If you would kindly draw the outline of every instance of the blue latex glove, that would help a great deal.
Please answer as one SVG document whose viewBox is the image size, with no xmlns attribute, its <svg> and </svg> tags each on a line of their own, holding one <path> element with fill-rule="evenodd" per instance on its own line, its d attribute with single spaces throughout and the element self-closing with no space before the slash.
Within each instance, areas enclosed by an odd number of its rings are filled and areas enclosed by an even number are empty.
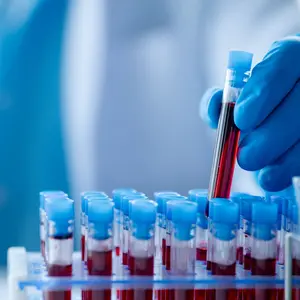
<svg viewBox="0 0 300 300">
<path fill-rule="evenodd" d="M 294 36 L 275 42 L 264 58 L 253 70 L 252 75 L 236 103 L 234 115 L 235 123 L 241 129 L 240 150 L 238 156 L 238 163 L 243 169 L 251 171 L 258 171 L 258 181 L 262 188 L 269 191 L 279 191 L 291 185 L 291 178 L 300 174 L 300 80 L 300 44 L 300 37 Z M 222 90 L 214 88 L 207 91 L 203 97 L 200 106 L 200 115 L 212 128 L 216 129 L 221 106 Z"/>
</svg>

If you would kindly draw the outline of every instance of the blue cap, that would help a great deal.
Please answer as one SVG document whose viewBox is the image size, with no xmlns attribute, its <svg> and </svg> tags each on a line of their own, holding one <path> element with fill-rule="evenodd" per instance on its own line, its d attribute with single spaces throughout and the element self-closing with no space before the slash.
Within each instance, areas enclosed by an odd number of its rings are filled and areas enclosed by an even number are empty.
<svg viewBox="0 0 300 300">
<path fill-rule="evenodd" d="M 270 240 L 275 237 L 274 233 L 274 229 L 277 228 L 278 210 L 278 206 L 276 203 L 266 202 L 257 202 L 252 204 L 252 214 L 253 234 L 254 238 L 262 240 Z"/>
<path fill-rule="evenodd" d="M 241 214 L 243 218 L 251 222 L 252 220 L 252 204 L 254 203 L 261 202 L 263 201 L 263 197 L 257 196 L 249 196 L 251 197 L 246 197 L 241 199 Z"/>
<path fill-rule="evenodd" d="M 115 208 L 119 210 L 121 209 L 121 200 L 122 196 L 128 194 L 133 194 L 138 192 L 135 189 L 131 188 L 121 188 L 113 190 L 112 194 L 113 196 L 113 200 L 115 204 Z"/>
<path fill-rule="evenodd" d="M 224 198 L 217 198 L 219 199 L 223 199 L 223 201 L 215 201 L 212 207 L 213 214 L 212 218 L 213 222 L 232 225 L 235 225 L 239 223 L 239 206 L 235 203 Z"/>
<path fill-rule="evenodd" d="M 198 208 L 198 213 L 204 215 L 206 211 L 207 202 L 208 202 L 207 198 L 207 194 L 200 193 L 196 193 L 195 195 L 194 193 L 194 198 L 196 201 Z"/>
<path fill-rule="evenodd" d="M 250 71 L 252 63 L 253 55 L 253 54 L 248 52 L 242 51 L 238 51 L 234 50 L 229 52 L 227 69 L 238 70 L 240 70 L 245 72 Z"/>
<path fill-rule="evenodd" d="M 84 214 L 87 206 L 87 197 L 92 196 L 96 196 L 107 197 L 108 199 L 108 195 L 106 193 L 99 191 L 86 191 L 81 193 L 81 210 Z"/>
<path fill-rule="evenodd" d="M 292 220 L 293 224 L 298 225 L 298 206 L 297 204 L 293 204 L 292 207 Z"/>
<path fill-rule="evenodd" d="M 40 197 L 40 207 L 41 209 L 45 209 L 45 198 L 48 197 L 55 197 L 59 196 L 57 197 L 63 196 L 67 197 L 67 194 L 62 191 L 56 191 L 52 190 L 54 191 L 43 191 L 39 193 Z"/>
<path fill-rule="evenodd" d="M 165 195 L 164 199 L 163 197 L 162 206 L 162 213 L 165 217 L 167 213 L 167 203 L 170 201 L 187 201 L 187 197 L 179 195 Z"/>
<path fill-rule="evenodd" d="M 181 198 L 179 199 L 172 200 L 174 199 L 172 199 L 166 202 L 166 214 L 165 212 L 166 219 L 172 221 L 172 214 L 173 206 L 178 204 L 181 203 L 185 203 L 186 201 L 186 199 L 181 199 Z"/>
<path fill-rule="evenodd" d="M 213 212 L 214 214 L 213 208 L 216 203 L 224 203 L 222 202 L 226 203 L 231 200 L 223 198 L 211 198 L 213 199 L 209 200 L 209 218 L 212 219 L 213 219 Z"/>
<path fill-rule="evenodd" d="M 188 193 L 188 197 L 190 201 L 197 202 L 197 195 L 206 196 L 206 198 L 208 193 L 207 189 L 190 189 Z"/>
<path fill-rule="evenodd" d="M 193 202 L 187 201 L 178 201 L 173 203 L 172 206 L 172 220 L 174 228 L 174 235 L 177 239 L 186 241 L 191 239 L 193 237 L 191 231 L 192 227 L 196 224 L 197 218 L 197 204 Z"/>
<path fill-rule="evenodd" d="M 89 211 L 88 219 L 93 229 L 93 238 L 100 240 L 104 240 L 110 237 L 111 235 L 111 231 L 114 213 L 113 210 L 114 205 L 112 201 L 95 201 L 91 200 L 93 201 L 88 201 L 88 213 Z"/>
<path fill-rule="evenodd" d="M 85 215 L 89 217 L 89 203 L 94 202 L 109 202 L 113 203 L 112 199 L 107 196 L 95 195 L 90 195 L 85 197 Z"/>
<path fill-rule="evenodd" d="M 136 193 L 124 194 L 121 197 L 121 209 L 124 215 L 129 216 L 129 201 L 139 199 L 147 199 L 147 197 L 144 193 L 138 192 L 134 192 Z"/>
<path fill-rule="evenodd" d="M 165 191 L 161 192 L 155 192 L 154 194 L 154 198 L 158 205 L 157 210 L 157 212 L 162 214 L 163 212 L 163 204 L 166 200 L 168 197 L 173 196 L 179 196 L 181 195 L 176 192 L 168 191 Z"/>
<path fill-rule="evenodd" d="M 63 197 L 59 198 L 58 197 L 56 198 L 52 198 L 45 202 L 45 207 L 49 221 L 51 221 L 55 223 L 55 231 L 54 236 L 56 235 L 57 236 L 66 235 L 72 232 L 71 230 L 70 232 L 70 221 L 74 221 L 74 201 L 68 198 Z"/>
<path fill-rule="evenodd" d="M 141 197 L 143 198 L 139 198 L 134 200 L 130 200 L 128 206 L 129 204 L 129 215 L 128 213 L 129 217 L 130 218 L 131 218 L 132 210 L 132 203 L 135 201 L 143 201 L 150 200 L 146 197 Z"/>
<path fill-rule="evenodd" d="M 136 200 L 131 201 L 131 220 L 133 224 L 133 236 L 137 238 L 137 239 L 146 240 L 151 238 L 151 230 L 156 221 L 156 217 L 157 203 L 151 200 L 145 200 L 141 201 L 140 199 Z"/>
</svg>

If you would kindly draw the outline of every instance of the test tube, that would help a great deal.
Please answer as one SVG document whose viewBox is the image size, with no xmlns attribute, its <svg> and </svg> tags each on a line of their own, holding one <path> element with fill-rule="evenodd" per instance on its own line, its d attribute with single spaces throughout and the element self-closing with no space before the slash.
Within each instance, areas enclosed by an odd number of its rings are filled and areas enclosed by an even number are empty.
<svg viewBox="0 0 300 300">
<path fill-rule="evenodd" d="M 251 259 L 252 237 L 252 204 L 258 202 L 262 202 L 264 198 L 257 196 L 249 196 L 251 197 L 246 197 L 241 200 L 241 212 L 243 220 L 243 266 L 245 270 L 250 270 L 251 268 Z"/>
<path fill-rule="evenodd" d="M 182 196 L 173 195 L 169 195 L 165 197 L 165 201 L 163 203 L 163 211 L 164 217 L 166 221 L 165 244 L 166 245 L 165 250 L 165 266 L 167 271 L 171 270 L 171 249 L 172 225 L 172 211 L 171 207 L 172 203 L 179 201 L 186 201 L 187 199 L 186 197 Z"/>
<path fill-rule="evenodd" d="M 40 215 L 40 246 L 41 254 L 45 260 L 46 254 L 45 255 L 46 249 L 45 251 L 46 248 L 45 244 L 46 242 L 46 231 L 47 221 L 45 207 L 45 198 L 47 197 L 68 196 L 62 191 L 43 191 L 39 193 L 40 197 L 40 207 L 39 211 Z"/>
<path fill-rule="evenodd" d="M 84 221 L 83 219 L 84 225 L 84 239 L 82 236 L 82 243 L 81 254 L 83 254 L 83 259 L 85 264 L 87 264 L 87 251 L 88 231 L 88 204 L 91 199 L 103 201 L 101 200 L 111 200 L 106 193 L 98 191 L 92 191 L 90 192 L 85 192 L 85 194 L 83 197 L 82 202 L 83 200 L 82 205 L 84 208 Z"/>
<path fill-rule="evenodd" d="M 120 238 L 121 232 L 121 196 L 128 193 L 132 193 L 137 192 L 135 189 L 131 188 L 117 188 L 119 189 L 114 189 L 112 193 L 114 204 L 115 204 L 114 209 L 114 245 L 116 256 L 120 257 L 120 244 L 121 236 Z"/>
<path fill-rule="evenodd" d="M 206 262 L 207 254 L 207 248 L 208 238 L 207 234 L 208 230 L 208 223 L 207 218 L 205 214 L 206 205 L 207 201 L 207 197 L 205 194 L 199 193 L 201 194 L 196 194 L 195 197 L 197 203 L 198 209 L 197 217 L 196 236 L 196 260 Z"/>
<path fill-rule="evenodd" d="M 166 252 L 166 220 L 164 212 L 164 204 L 170 196 L 179 196 L 179 194 L 175 192 L 171 192 L 167 191 L 168 192 L 158 192 L 154 194 L 155 200 L 158 204 L 157 208 L 158 228 L 159 242 L 159 246 L 160 250 L 159 251 L 161 254 L 161 261 L 162 265 L 166 265 L 166 260 L 165 256 Z"/>
<path fill-rule="evenodd" d="M 154 192 L 154 199 L 156 202 L 158 206 L 157 207 L 157 219 L 155 232 L 156 258 L 157 258 L 159 263 L 164 265 L 165 264 L 165 260 L 164 256 L 165 254 L 162 248 L 162 243 L 163 235 L 165 236 L 164 232 L 163 231 L 165 226 L 163 224 L 164 221 L 163 212 L 162 197 L 166 195 L 180 195 L 176 192 L 170 191 L 162 191 L 158 192 Z"/>
<path fill-rule="evenodd" d="M 72 266 L 73 244 L 74 218 L 74 200 L 64 198 L 55 198 L 45 203 L 48 220 L 48 255 L 47 268 L 49 277 L 65 277 L 72 276 Z M 44 300 L 71 300 L 71 289 L 66 290 L 48 291 L 44 293 Z"/>
<path fill-rule="evenodd" d="M 200 195 L 205 195 L 207 198 L 208 193 L 207 189 L 190 189 L 188 193 L 188 197 L 189 201 L 196 202 L 197 202 L 197 196 Z"/>
<path fill-rule="evenodd" d="M 138 200 L 133 200 L 131 203 L 131 210 L 130 214 L 131 220 L 131 229 L 129 246 L 130 252 L 130 267 L 129 265 L 130 275 L 137 276 L 153 276 L 154 274 L 155 241 L 155 233 L 156 211 L 157 203 L 151 200 L 146 200 L 142 201 Z M 153 289 L 136 289 L 128 291 L 126 300 L 152 299 L 153 295 Z"/>
<path fill-rule="evenodd" d="M 146 195 L 140 192 L 136 192 L 134 193 L 126 194 L 121 197 L 121 220 L 123 228 L 122 233 L 121 239 L 122 245 L 121 244 L 122 252 L 122 264 L 127 266 L 128 264 L 128 258 L 129 238 L 130 223 L 129 216 L 129 201 L 143 198 L 141 199 L 147 199 Z"/>
<path fill-rule="evenodd" d="M 277 253 L 276 240 L 277 218 L 278 214 L 278 207 L 276 203 L 258 202 L 252 204 L 252 239 L 251 262 L 251 274 L 261 276 L 275 276 L 276 272 L 276 257 Z M 259 288 L 248 291 L 245 291 L 246 295 L 245 300 L 256 299 L 263 300 L 276 299 L 277 295 L 276 289 L 268 288 L 270 289 L 257 289 Z"/>
<path fill-rule="evenodd" d="M 88 274 L 91 276 L 112 276 L 112 262 L 113 240 L 112 231 L 113 233 L 113 219 L 114 213 L 113 209 L 114 205 L 111 201 L 89 201 L 88 206 L 89 215 L 88 222 L 89 220 L 88 239 L 88 262 L 87 260 Z M 88 290 L 85 297 L 86 300 L 96 300 L 100 299 L 107 300 L 111 300 L 111 289 L 106 289 L 102 290 Z"/>
<path fill-rule="evenodd" d="M 197 204 L 189 201 L 172 201 L 168 203 L 168 209 L 170 206 L 172 217 L 172 229 L 173 227 L 171 245 L 172 249 L 171 254 L 171 274 L 174 275 L 181 276 L 194 275 L 195 271 L 196 248 L 195 247 L 195 230 L 197 218 Z M 172 291 L 169 291 L 168 296 L 166 300 L 185 300 L 194 299 L 194 291 L 191 287 L 190 289 L 176 289 Z"/>
<path fill-rule="evenodd" d="M 228 61 L 222 104 L 218 126 L 216 144 L 214 152 L 213 161 L 210 180 L 208 194 L 208 199 L 210 200 L 214 198 L 229 198 L 238 147 L 240 132 L 234 122 L 234 110 L 235 104 L 245 84 L 249 78 L 253 55 L 250 53 L 242 51 L 230 51 Z"/>
</svg>

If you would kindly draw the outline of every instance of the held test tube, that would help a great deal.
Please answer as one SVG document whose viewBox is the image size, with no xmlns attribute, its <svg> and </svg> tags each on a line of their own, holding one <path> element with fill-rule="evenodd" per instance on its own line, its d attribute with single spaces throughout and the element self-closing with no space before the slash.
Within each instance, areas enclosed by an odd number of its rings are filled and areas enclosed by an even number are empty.
<svg viewBox="0 0 300 300">
<path fill-rule="evenodd" d="M 114 203 L 115 204 L 114 209 L 114 231 L 113 229 L 114 235 L 114 245 L 116 256 L 120 256 L 120 251 L 121 231 L 121 196 L 128 193 L 133 193 L 137 192 L 135 189 L 131 188 L 120 188 L 113 190 L 112 194 Z"/>
<path fill-rule="evenodd" d="M 46 231 L 47 221 L 45 209 L 45 198 L 48 197 L 48 198 L 60 196 L 67 196 L 64 192 L 60 191 L 44 191 L 40 192 L 40 208 L 39 213 L 40 211 L 40 247 L 41 253 L 44 259 L 45 259 L 46 255 L 45 254 L 46 245 L 45 247 L 46 235 Z"/>
<path fill-rule="evenodd" d="M 114 213 L 113 209 L 114 205 L 111 201 L 96 201 L 98 200 L 88 202 L 89 219 L 88 240 L 88 262 L 87 260 L 88 274 L 91 276 L 112 276 L 112 262 L 113 240 L 112 232 L 113 228 L 113 219 Z M 107 300 L 111 300 L 111 289 L 107 289 L 103 290 L 88 290 L 85 297 L 86 300 L 95 300 L 100 299 Z"/>
<path fill-rule="evenodd" d="M 130 252 L 129 265 L 130 275 L 135 276 L 153 276 L 154 274 L 155 241 L 155 231 L 156 213 L 157 203 L 151 200 L 142 200 L 140 199 L 131 201 L 130 217 L 131 219 L 131 227 L 129 247 Z M 127 300 L 152 299 L 153 295 L 152 289 L 136 289 L 134 290 L 129 290 L 127 294 Z"/>
<path fill-rule="evenodd" d="M 171 274 L 180 276 L 193 275 L 195 271 L 195 259 L 196 255 L 195 242 L 195 231 L 197 216 L 197 204 L 189 201 L 170 201 L 167 207 L 171 210 L 172 220 L 172 232 L 171 245 L 172 249 L 171 254 Z M 168 295 L 167 300 L 185 300 L 194 299 L 194 290 L 190 289 L 186 290 L 182 289 L 176 289 L 166 294 Z"/>
<path fill-rule="evenodd" d="M 215 147 L 208 194 L 208 200 L 215 198 L 229 198 L 236 158 L 237 154 L 239 137 L 240 133 L 234 122 L 234 109 L 236 101 L 249 77 L 253 55 L 250 53 L 242 51 L 230 51 L 229 56 L 222 102 L 222 106 L 218 125 L 216 145 Z"/>
<path fill-rule="evenodd" d="M 48 276 L 53 277 L 51 276 L 59 277 L 72 276 L 72 265 L 74 220 L 74 201 L 65 197 L 61 198 L 56 198 L 52 200 L 46 201 L 46 209 L 48 220 L 48 260 L 47 262 Z M 48 291 L 44 293 L 44 300 L 71 300 L 71 290 L 61 290 L 59 291 Z"/>
</svg>

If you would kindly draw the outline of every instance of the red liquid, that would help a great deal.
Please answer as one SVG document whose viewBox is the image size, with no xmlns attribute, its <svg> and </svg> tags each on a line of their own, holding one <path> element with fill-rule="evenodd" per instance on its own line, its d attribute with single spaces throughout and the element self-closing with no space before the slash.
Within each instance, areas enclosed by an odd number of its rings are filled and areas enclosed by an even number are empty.
<svg viewBox="0 0 300 300">
<path fill-rule="evenodd" d="M 217 133 L 217 143 L 214 154 L 213 171 L 217 172 L 217 174 L 213 174 L 210 176 L 215 176 L 210 184 L 211 184 L 210 189 L 214 189 L 211 191 L 209 191 L 209 199 L 216 198 L 229 198 L 234 170 L 238 149 L 238 143 L 240 135 L 240 132 L 234 122 L 234 109 L 235 105 L 234 101 L 229 103 L 223 103 L 222 105 Z M 206 209 L 207 217 L 209 212 L 209 207 L 207 203 Z"/>
<path fill-rule="evenodd" d="M 206 292 L 203 288 L 203 290 L 195 290 L 194 299 L 197 300 L 206 300 Z"/>
<path fill-rule="evenodd" d="M 237 250 L 237 261 L 240 262 L 238 263 L 242 265 L 243 263 L 243 247 L 238 247 Z"/>
<path fill-rule="evenodd" d="M 115 250 L 116 256 L 120 256 L 120 247 L 118 246 L 116 246 Z"/>
<path fill-rule="evenodd" d="M 206 269 L 209 270 L 211 270 L 212 266 L 212 262 L 211 261 L 207 261 Z"/>
<path fill-rule="evenodd" d="M 153 257 L 140 258 L 131 256 L 130 259 L 130 263 L 129 267 L 130 273 L 131 275 L 140 276 L 153 276 L 154 274 L 154 257 L 152 256 Z M 126 300 L 152 300 L 153 294 L 153 290 L 147 289 L 136 289 L 134 290 L 128 290 Z"/>
<path fill-rule="evenodd" d="M 165 257 L 166 266 L 166 270 L 170 270 L 171 268 L 171 246 L 166 246 Z"/>
<path fill-rule="evenodd" d="M 207 290 L 206 293 L 206 300 L 221 300 L 225 299 L 236 300 L 237 298 L 237 290 L 233 289 L 217 289 L 213 290 Z M 236 263 L 235 263 L 231 265 L 223 265 L 213 262 L 211 264 L 212 275 L 227 276 L 234 276 L 236 272 Z"/>
<path fill-rule="evenodd" d="M 41 254 L 44 259 L 45 259 L 45 241 L 41 240 L 40 244 Z"/>
<path fill-rule="evenodd" d="M 251 268 L 251 255 L 249 254 L 247 254 L 243 256 L 243 261 L 244 269 L 246 270 L 250 270 Z"/>
<path fill-rule="evenodd" d="M 280 300 L 280 298 L 278 298 L 278 291 L 275 289 L 265 289 L 255 288 L 257 289 L 245 290 L 243 292 L 243 300 Z"/>
<path fill-rule="evenodd" d="M 168 292 L 166 300 L 193 300 L 194 298 L 194 290 L 183 290 L 180 289 L 176 290 L 169 290 L 169 294 Z"/>
<path fill-rule="evenodd" d="M 235 263 L 231 265 L 222 265 L 214 262 L 213 261 L 211 265 L 212 275 L 227 276 L 234 276 L 236 273 L 236 263 Z"/>
<path fill-rule="evenodd" d="M 123 252 L 122 255 L 122 264 L 124 265 L 128 265 L 128 253 Z"/>
<path fill-rule="evenodd" d="M 251 261 L 251 271 L 252 275 L 269 276 L 275 276 L 276 272 L 276 258 L 272 259 L 262 259 L 264 260 L 252 258 Z"/>
<path fill-rule="evenodd" d="M 299 276 L 300 274 L 300 260 L 294 259 L 292 259 L 292 274 L 296 276 Z M 292 299 L 295 300 L 300 300 L 300 290 L 299 288 L 295 289 L 295 287 L 292 291 Z"/>
<path fill-rule="evenodd" d="M 196 259 L 199 261 L 206 261 L 207 253 L 207 248 L 197 248 L 196 251 Z"/>
<path fill-rule="evenodd" d="M 61 277 L 65 277 L 72 276 L 72 265 L 63 266 L 57 265 L 48 265 L 48 276 L 53 277 L 57 277 L 57 276 Z M 71 290 L 65 290 L 61 291 L 48 291 L 44 293 L 44 300 L 71 300 Z"/>
<path fill-rule="evenodd" d="M 88 254 L 88 259 L 87 263 L 88 269 L 88 274 L 94 276 L 111 276 L 112 274 L 112 250 L 103 252 L 93 251 L 89 251 Z M 110 300 L 111 298 L 111 292 L 110 288 L 105 290 L 90 290 L 86 292 L 86 300 Z"/>
<path fill-rule="evenodd" d="M 81 260 L 84 261 L 85 251 L 85 236 L 83 235 L 81 235 Z"/>
<path fill-rule="evenodd" d="M 166 256 L 165 258 L 166 250 L 166 239 L 162 239 L 162 264 L 165 265 L 166 265 Z"/>
</svg>

